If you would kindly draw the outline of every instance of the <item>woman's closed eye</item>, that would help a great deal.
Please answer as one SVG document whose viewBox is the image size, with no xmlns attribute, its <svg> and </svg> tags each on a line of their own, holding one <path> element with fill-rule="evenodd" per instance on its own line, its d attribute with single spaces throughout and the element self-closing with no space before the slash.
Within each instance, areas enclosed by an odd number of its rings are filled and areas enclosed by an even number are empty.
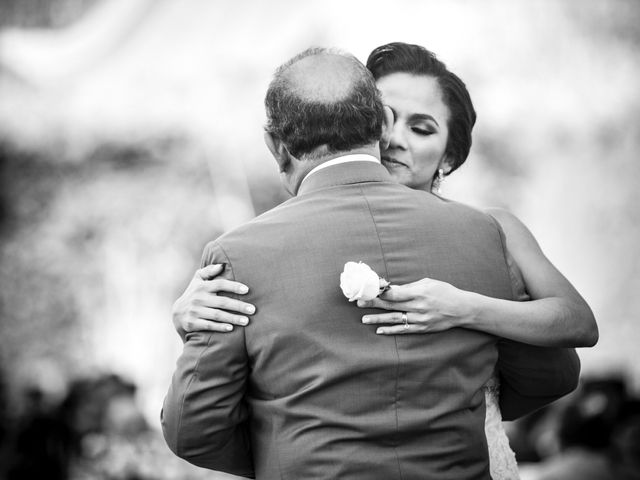
<svg viewBox="0 0 640 480">
<path fill-rule="evenodd" d="M 433 129 L 427 127 L 417 126 L 411 126 L 411 131 L 419 135 L 426 136 L 430 135 L 434 133 L 435 133 Z"/>
</svg>

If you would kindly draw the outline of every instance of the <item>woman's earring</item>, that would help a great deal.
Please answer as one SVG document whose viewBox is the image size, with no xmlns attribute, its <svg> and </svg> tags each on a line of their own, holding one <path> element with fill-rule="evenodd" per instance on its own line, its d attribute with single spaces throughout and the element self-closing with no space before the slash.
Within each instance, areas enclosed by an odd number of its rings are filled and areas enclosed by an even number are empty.
<svg viewBox="0 0 640 480">
<path fill-rule="evenodd" d="M 437 194 L 441 194 L 441 187 L 445 177 L 443 168 L 439 168 L 437 172 L 437 177 L 433 180 L 432 185 L 432 192 Z"/>
</svg>

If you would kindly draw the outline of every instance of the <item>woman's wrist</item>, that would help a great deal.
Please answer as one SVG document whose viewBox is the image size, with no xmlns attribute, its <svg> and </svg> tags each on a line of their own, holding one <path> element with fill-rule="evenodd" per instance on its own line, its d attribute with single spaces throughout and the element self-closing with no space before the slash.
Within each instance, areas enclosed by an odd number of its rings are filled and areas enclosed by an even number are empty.
<svg viewBox="0 0 640 480">
<path fill-rule="evenodd" d="M 458 317 L 457 326 L 461 328 L 478 329 L 481 309 L 482 307 L 482 303 L 485 297 L 474 292 L 460 290 L 461 293 L 459 305 L 461 310 Z"/>
</svg>

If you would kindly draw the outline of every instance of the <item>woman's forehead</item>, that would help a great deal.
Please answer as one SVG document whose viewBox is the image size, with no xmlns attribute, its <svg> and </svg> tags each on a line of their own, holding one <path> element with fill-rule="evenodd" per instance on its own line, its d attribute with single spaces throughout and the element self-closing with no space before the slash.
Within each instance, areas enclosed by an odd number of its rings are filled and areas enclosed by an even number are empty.
<svg viewBox="0 0 640 480">
<path fill-rule="evenodd" d="M 377 85 L 382 95 L 384 103 L 388 105 L 394 110 L 408 114 L 427 114 L 440 117 L 447 117 L 449 112 L 447 107 L 443 100 L 442 91 L 436 78 L 432 76 L 403 73 L 394 73 L 377 79 Z"/>
</svg>

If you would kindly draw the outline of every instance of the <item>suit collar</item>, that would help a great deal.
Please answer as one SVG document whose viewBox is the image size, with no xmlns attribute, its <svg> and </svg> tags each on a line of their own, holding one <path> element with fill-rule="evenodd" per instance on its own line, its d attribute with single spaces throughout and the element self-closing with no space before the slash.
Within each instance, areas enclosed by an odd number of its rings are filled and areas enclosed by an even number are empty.
<svg viewBox="0 0 640 480">
<path fill-rule="evenodd" d="M 388 172 L 381 164 L 368 161 L 352 161 L 354 162 L 343 163 L 332 165 L 317 171 L 305 179 L 297 193 L 298 196 L 314 191 L 335 186 L 369 182 L 392 182 L 391 178 Z"/>
</svg>

